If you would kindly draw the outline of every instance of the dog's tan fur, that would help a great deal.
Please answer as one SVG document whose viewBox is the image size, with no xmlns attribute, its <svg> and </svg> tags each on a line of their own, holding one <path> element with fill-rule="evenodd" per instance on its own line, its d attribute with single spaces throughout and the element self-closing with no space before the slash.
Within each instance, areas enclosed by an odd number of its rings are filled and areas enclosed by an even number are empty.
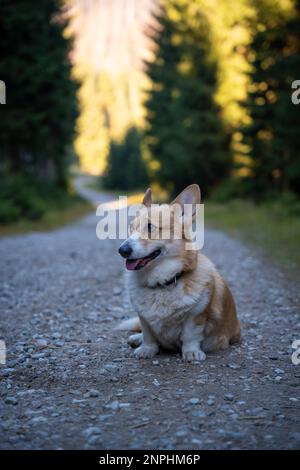
<svg viewBox="0 0 300 470">
<path fill-rule="evenodd" d="M 134 319 L 119 327 L 137 331 L 140 324 L 143 334 L 130 336 L 130 344 L 139 346 L 134 353 L 139 357 L 151 357 L 157 353 L 160 347 L 171 350 L 182 350 L 183 359 L 189 361 L 205 359 L 205 353 L 224 349 L 240 340 L 240 325 L 237 317 L 235 303 L 229 287 L 209 259 L 197 250 L 186 250 L 186 242 L 191 239 L 182 229 L 175 207 L 179 205 L 183 208 L 180 216 L 184 216 L 184 203 L 200 204 L 200 191 L 197 185 L 190 185 L 171 204 L 171 231 L 169 239 L 165 240 L 160 237 L 164 228 L 164 216 L 169 206 L 158 206 L 153 209 L 151 191 L 147 190 L 143 202 L 147 208 L 147 214 L 134 220 L 131 229 L 131 237 L 126 241 L 134 246 L 134 252 L 144 257 L 158 249 L 162 250 L 161 254 L 142 269 L 129 272 L 128 287 L 132 303 L 139 316 L 139 322 Z M 153 221 L 160 221 L 150 238 L 146 237 L 147 224 Z M 175 276 L 179 272 L 183 273 L 176 283 L 167 286 L 165 282 Z M 182 239 L 177 240 L 175 234 L 182 233 Z M 192 218 L 187 222 L 191 228 Z"/>
</svg>

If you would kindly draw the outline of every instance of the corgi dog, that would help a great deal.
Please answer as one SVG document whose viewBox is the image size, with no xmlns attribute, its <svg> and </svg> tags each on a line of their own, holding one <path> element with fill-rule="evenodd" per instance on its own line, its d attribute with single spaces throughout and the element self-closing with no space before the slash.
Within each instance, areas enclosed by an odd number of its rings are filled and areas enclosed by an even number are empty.
<svg viewBox="0 0 300 470">
<path fill-rule="evenodd" d="M 240 324 L 237 317 L 235 303 L 230 289 L 212 262 L 196 249 L 187 249 L 187 242 L 191 242 L 190 230 L 195 219 L 195 210 L 189 212 L 185 208 L 190 204 L 194 209 L 200 202 L 200 189 L 198 185 L 192 184 L 183 190 L 170 205 L 152 205 L 151 188 L 147 190 L 142 201 L 145 208 L 141 216 L 135 218 L 130 227 L 130 237 L 120 245 L 119 254 L 125 259 L 128 272 L 128 289 L 132 305 L 139 317 L 121 323 L 118 329 L 141 331 L 129 337 L 129 344 L 135 348 L 134 355 L 139 358 L 150 358 L 158 354 L 160 348 L 171 351 L 181 351 L 183 360 L 189 362 L 205 360 L 207 352 L 223 350 L 240 341 Z M 167 239 L 161 236 L 168 221 L 170 235 Z M 183 230 L 182 219 L 188 229 Z M 167 210 L 170 217 L 165 217 Z M 181 237 L 175 236 L 180 231 Z"/>
</svg>

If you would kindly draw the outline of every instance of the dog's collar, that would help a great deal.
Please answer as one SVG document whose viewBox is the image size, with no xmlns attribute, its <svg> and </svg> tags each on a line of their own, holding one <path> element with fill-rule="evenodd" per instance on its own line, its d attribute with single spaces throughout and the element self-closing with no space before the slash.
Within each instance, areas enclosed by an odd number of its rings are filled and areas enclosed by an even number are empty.
<svg viewBox="0 0 300 470">
<path fill-rule="evenodd" d="M 182 271 L 178 273 L 173 277 L 167 281 L 163 283 L 159 283 L 155 286 L 153 287 L 163 287 L 168 286 L 174 283 L 175 288 L 176 287 L 177 281 L 183 276 L 184 272 L 185 271 Z"/>
</svg>

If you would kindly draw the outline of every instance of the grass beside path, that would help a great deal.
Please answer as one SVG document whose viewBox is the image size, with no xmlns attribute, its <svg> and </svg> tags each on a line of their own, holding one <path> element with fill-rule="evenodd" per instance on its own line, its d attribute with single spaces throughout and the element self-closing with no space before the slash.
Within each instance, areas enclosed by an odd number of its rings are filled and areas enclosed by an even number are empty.
<svg viewBox="0 0 300 470">
<path fill-rule="evenodd" d="M 5 236 L 21 234 L 33 231 L 50 231 L 73 222 L 92 212 L 94 208 L 89 202 L 78 196 L 74 196 L 65 206 L 58 208 L 52 208 L 43 215 L 41 219 L 34 221 L 26 219 L 21 219 L 15 222 L 3 225 L 0 224 L 0 237 Z"/>
<path fill-rule="evenodd" d="M 299 215 L 291 213 L 289 206 L 279 203 L 256 205 L 250 202 L 237 200 L 229 202 L 225 204 L 220 204 L 208 201 L 205 205 L 205 221 L 209 226 L 223 230 L 232 236 L 241 240 L 251 246 L 257 249 L 270 260 L 280 265 L 290 274 L 300 282 L 300 219 Z"/>
</svg>

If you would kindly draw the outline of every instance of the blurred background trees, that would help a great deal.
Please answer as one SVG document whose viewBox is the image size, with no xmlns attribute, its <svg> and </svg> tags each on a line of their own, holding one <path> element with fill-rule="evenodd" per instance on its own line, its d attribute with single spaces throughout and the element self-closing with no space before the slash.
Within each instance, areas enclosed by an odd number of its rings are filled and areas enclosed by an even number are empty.
<svg viewBox="0 0 300 470">
<path fill-rule="evenodd" d="M 19 1 L 17 5 L 7 1 L 1 0 L 1 50 L 0 73 L 1 79 L 5 81 L 7 90 L 7 105 L 3 109 L 6 118 L 1 121 L 0 131 L 2 166 L 6 165 L 15 171 L 27 171 L 48 179 L 52 179 L 60 185 L 65 187 L 68 163 L 68 151 L 74 136 L 74 124 L 76 116 L 75 84 L 71 79 L 71 66 L 68 60 L 69 42 L 63 36 L 64 24 L 62 17 L 58 17 L 57 1 L 49 0 L 41 0 L 37 9 L 34 2 L 29 0 Z"/>
<path fill-rule="evenodd" d="M 247 197 L 260 201 L 290 193 L 299 197 L 300 190 L 299 107 L 291 102 L 292 82 L 300 79 L 300 13 L 299 0 L 241 0 L 233 4 L 232 0 L 89 0 L 41 0 L 38 9 L 32 0 L 21 0 L 15 4 L 6 0 L 0 0 L 2 33 L 1 44 L 0 79 L 6 82 L 7 98 L 0 130 L 1 151 L 2 199 L 9 201 L 0 206 L 0 222 L 24 215 L 37 217 L 47 209 L 47 195 L 67 191 L 69 166 L 74 156 L 73 144 L 82 170 L 100 176 L 101 182 L 107 189 L 132 190 L 151 184 L 172 194 L 191 182 L 199 182 L 204 194 L 223 201 L 233 197 Z"/>
<path fill-rule="evenodd" d="M 83 170 L 95 175 L 104 173 L 107 163 L 107 159 L 111 141 L 123 141 L 127 130 L 132 126 L 142 127 L 144 114 L 143 99 L 143 88 L 147 85 L 148 81 L 143 69 L 143 59 L 152 57 L 152 47 L 147 32 L 147 25 L 151 23 L 152 8 L 156 5 L 156 0 L 113 0 L 108 2 L 101 0 L 66 0 L 69 22 L 66 33 L 74 37 L 74 46 L 72 55 L 73 63 L 73 75 L 79 80 L 81 84 L 78 96 L 79 100 L 80 114 L 78 122 L 78 134 L 75 140 L 75 147 Z"/>
<path fill-rule="evenodd" d="M 96 49 L 90 60 L 88 75 L 83 81 L 82 90 L 91 78 L 91 68 L 97 75 L 97 90 L 81 96 L 81 113 L 77 146 L 83 168 L 104 175 L 105 187 L 116 187 L 132 189 L 141 187 L 144 183 L 136 178 L 128 185 L 119 181 L 121 173 L 125 175 L 130 161 L 121 148 L 129 128 L 134 126 L 140 129 L 143 140 L 141 158 L 145 161 L 151 183 L 172 193 L 181 190 L 184 185 L 197 181 L 205 194 L 223 200 L 233 197 L 249 197 L 255 199 L 278 196 L 284 192 L 299 192 L 298 109 L 291 101 L 291 84 L 299 76 L 299 2 L 295 0 L 240 0 L 233 9 L 231 0 L 176 0 L 111 2 L 110 6 L 99 0 L 94 2 L 94 19 L 91 12 L 91 3 L 83 16 L 91 29 L 105 17 L 108 21 L 101 34 L 103 49 Z M 75 71 L 85 62 L 82 51 L 91 41 L 92 32 L 77 35 L 77 59 Z M 86 120 L 86 131 L 80 128 L 84 114 L 94 108 L 98 118 Z M 71 22 L 80 23 L 78 6 L 86 4 L 84 0 L 76 2 L 77 13 Z M 132 112 L 134 101 L 139 112 Z M 117 161 L 121 162 L 122 172 L 118 167 Z M 95 130 L 95 139 L 91 134 L 91 129 Z"/>
<path fill-rule="evenodd" d="M 153 37 L 156 51 L 156 61 L 148 63 L 146 71 L 151 80 L 151 89 L 146 100 L 147 120 L 146 126 L 149 146 L 157 168 L 155 176 L 159 183 L 166 186 L 173 193 L 189 184 L 197 177 L 201 182 L 201 187 L 205 195 L 215 185 L 227 178 L 231 165 L 231 157 L 229 149 L 229 139 L 225 131 L 220 109 L 215 102 L 215 95 L 217 87 L 217 62 L 212 45 L 212 37 L 208 20 L 202 9 L 195 9 L 193 4 L 188 1 L 169 2 L 169 8 L 162 10 L 160 15 L 156 17 L 156 30 Z"/>
<path fill-rule="evenodd" d="M 70 43 L 63 35 L 65 23 L 59 13 L 58 3 L 52 0 L 41 0 L 37 8 L 36 2 L 29 0 L 22 0 L 16 3 L 0 0 L 1 14 L 0 71 L 1 79 L 6 83 L 7 103 L 3 109 L 0 129 L 1 153 L 0 169 L 1 173 L 1 190 L 0 221 L 10 221 L 22 216 L 33 218 L 38 218 L 46 209 L 45 201 L 51 198 L 50 191 L 61 199 L 67 189 L 68 173 L 76 115 L 76 84 L 71 78 L 71 65 L 68 59 Z"/>
<path fill-rule="evenodd" d="M 249 46 L 248 55 L 251 65 L 249 94 L 244 106 L 249 110 L 250 123 L 242 129 L 244 141 L 247 145 L 250 164 L 250 169 L 248 190 L 256 199 L 268 195 L 275 195 L 287 191 L 293 191 L 300 194 L 300 117 L 299 108 L 291 103 L 291 83 L 300 76 L 300 1 L 296 2 L 294 9 L 287 14 L 283 11 L 274 10 L 274 4 L 265 1 L 259 3 L 259 19 L 253 39 Z"/>
<path fill-rule="evenodd" d="M 126 191 L 134 189 L 139 189 L 144 190 L 149 183 L 146 165 L 143 154 L 142 147 L 142 133 L 135 127 L 128 128 L 128 130 L 123 141 L 119 142 L 112 140 L 110 144 L 107 169 L 103 178 L 103 184 L 104 188 L 112 190 L 118 189 Z"/>
</svg>

